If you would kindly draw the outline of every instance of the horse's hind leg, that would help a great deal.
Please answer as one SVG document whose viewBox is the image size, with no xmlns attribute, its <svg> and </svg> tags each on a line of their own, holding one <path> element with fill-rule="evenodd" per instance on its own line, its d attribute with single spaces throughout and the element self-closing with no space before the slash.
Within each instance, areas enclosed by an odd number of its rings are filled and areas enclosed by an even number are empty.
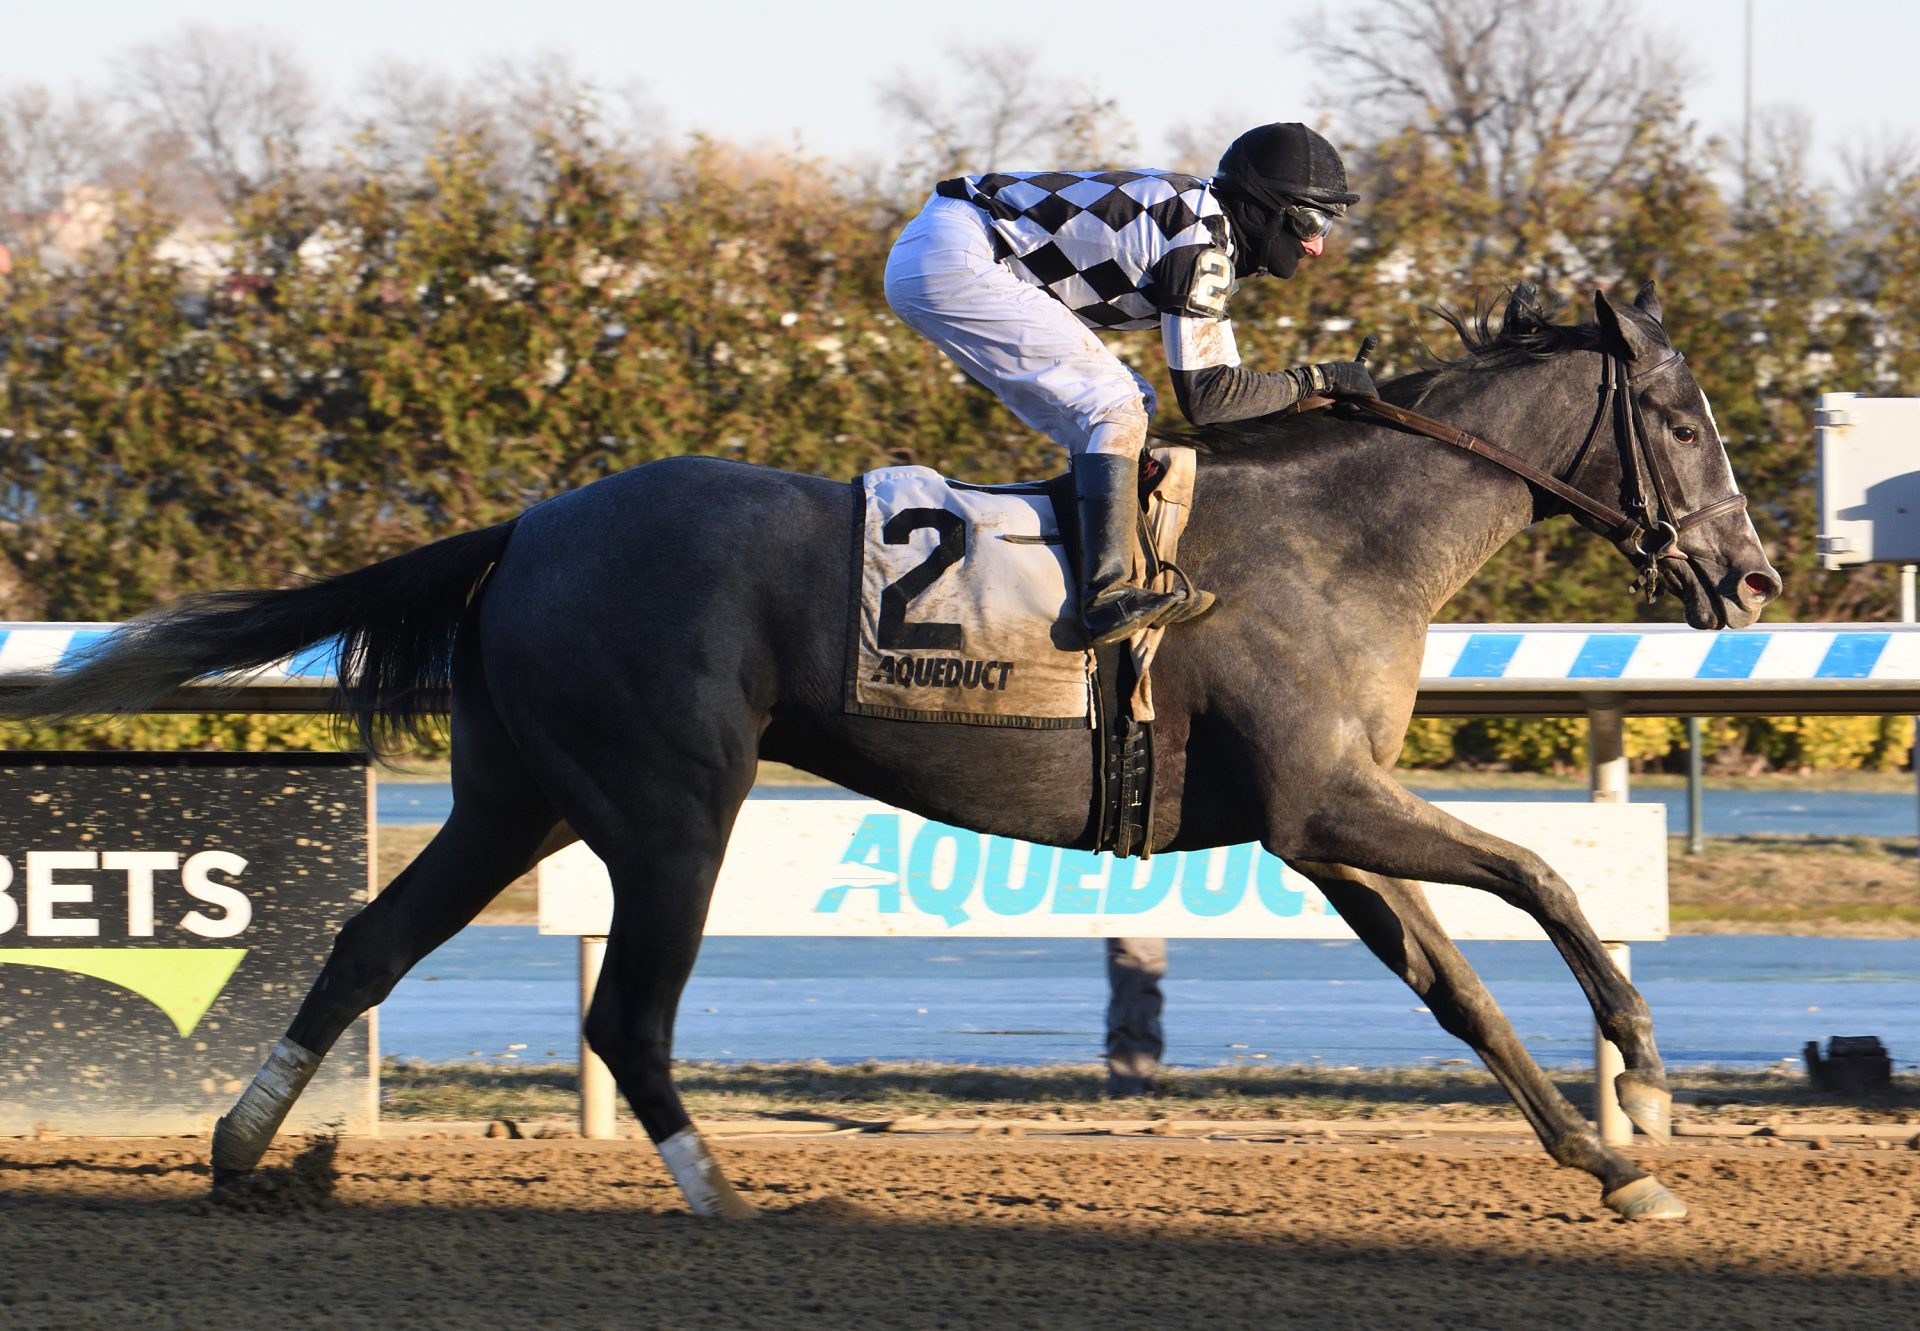
<svg viewBox="0 0 1920 1331">
<path fill-rule="evenodd" d="M 672 1080 L 672 1042 L 678 1005 L 701 941 L 707 909 L 735 816 L 754 776 L 751 750 L 739 769 L 652 775 L 633 784 L 630 811 L 609 826 L 583 818 L 580 832 L 609 865 L 615 905 L 604 965 L 585 1023 L 586 1039 L 608 1066 L 696 1215 L 748 1218 L 757 1212 L 731 1186 L 684 1108 Z"/>
<path fill-rule="evenodd" d="M 1550 1155 L 1560 1164 L 1584 1170 L 1602 1183 L 1605 1203 L 1630 1219 L 1680 1218 L 1687 1209 L 1652 1176 L 1603 1143 L 1528 1054 L 1489 992 L 1436 918 L 1423 892 L 1415 884 L 1338 865 L 1295 863 L 1320 888 L 1361 940 L 1418 994 L 1443 1028 L 1472 1047 L 1521 1109 Z"/>
<path fill-rule="evenodd" d="M 501 816 L 504 811 L 466 812 L 457 805 L 447 823 L 414 861 L 376 899 L 347 921 L 293 1022 L 247 1090 L 215 1129 L 212 1156 L 215 1181 L 252 1169 L 328 1051 L 351 1022 L 383 999 L 412 966 L 472 920 L 493 897 L 531 864 L 554 822 L 552 813 L 516 822 Z"/>
<path fill-rule="evenodd" d="M 645 884 L 637 889 L 622 887 L 634 877 L 627 871 L 615 872 L 616 909 L 602 974 L 585 1022 L 587 1040 L 608 1066 L 696 1215 L 746 1219 L 756 1212 L 732 1187 L 684 1108 L 673 1082 L 671 1066 L 674 1023 L 680 997 L 696 956 L 711 885 L 720 865 L 717 852 L 661 843 L 644 871 Z M 641 901 L 620 900 L 638 894 Z"/>
<path fill-rule="evenodd" d="M 247 1090 L 214 1130 L 212 1161 L 216 1183 L 254 1167 L 326 1054 L 352 1021 L 383 999 L 410 968 L 472 920 L 489 901 L 549 849 L 549 839 L 567 839 L 555 813 L 531 781 L 489 709 L 479 705 L 461 717 L 455 733 L 454 806 L 448 821 L 415 860 L 375 899 L 346 923 L 291 1025 Z"/>
</svg>

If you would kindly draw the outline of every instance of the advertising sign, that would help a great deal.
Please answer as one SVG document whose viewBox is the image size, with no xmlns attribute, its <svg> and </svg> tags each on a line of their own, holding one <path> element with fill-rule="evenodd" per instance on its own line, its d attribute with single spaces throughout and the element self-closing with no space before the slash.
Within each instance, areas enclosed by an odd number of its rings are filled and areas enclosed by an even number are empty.
<svg viewBox="0 0 1920 1331">
<path fill-rule="evenodd" d="M 372 773 L 358 755 L 22 753 L 0 763 L 0 1135 L 48 1129 L 79 1134 L 165 1134 L 208 1130 L 249 1081 L 303 999 L 343 921 L 368 898 L 372 881 Z M 349 1029 L 299 1103 L 289 1128 L 371 1132 L 375 1113 L 375 1043 L 370 1016 Z"/>
<path fill-rule="evenodd" d="M 867 799 L 749 799 L 736 824 L 706 923 L 710 935 L 869 936 L 1351 938 L 1350 932 L 1312 883 L 1255 844 L 1162 854 L 1144 861 L 1035 845 L 938 823 Z M 1570 883 L 1599 936 L 1619 943 L 1667 936 L 1666 824 L 1661 804 L 1512 803 L 1439 803 L 1454 816 L 1536 851 Z M 604 935 L 611 919 L 611 887 L 606 867 L 578 842 L 541 863 L 538 871 L 541 930 L 548 933 Z M 1429 884 L 1426 890 L 1443 924 L 1455 938 L 1538 939 L 1544 936 L 1529 917 L 1480 890 Z"/>
</svg>

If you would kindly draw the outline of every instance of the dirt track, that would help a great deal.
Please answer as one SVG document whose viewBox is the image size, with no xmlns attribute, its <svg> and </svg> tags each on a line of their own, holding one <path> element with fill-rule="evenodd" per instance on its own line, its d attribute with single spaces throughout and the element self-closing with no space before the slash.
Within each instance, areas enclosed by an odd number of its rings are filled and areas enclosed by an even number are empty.
<svg viewBox="0 0 1920 1331">
<path fill-rule="evenodd" d="M 1695 1214 L 1680 1224 L 1626 1225 L 1600 1207 L 1593 1184 L 1510 1141 L 1256 1144 L 1144 1138 L 863 1137 L 721 1141 L 717 1148 L 744 1193 L 771 1214 L 756 1225 L 728 1226 L 691 1219 L 645 1143 L 463 1139 L 278 1146 L 269 1189 L 244 1208 L 208 1204 L 204 1140 L 0 1141 L 0 1327 L 49 1327 L 1041 1327 L 1364 1327 L 1372 1331 L 1417 1327 L 1908 1327 L 1920 1318 L 1920 1151 L 1774 1144 L 1676 1145 L 1657 1169 Z"/>
</svg>

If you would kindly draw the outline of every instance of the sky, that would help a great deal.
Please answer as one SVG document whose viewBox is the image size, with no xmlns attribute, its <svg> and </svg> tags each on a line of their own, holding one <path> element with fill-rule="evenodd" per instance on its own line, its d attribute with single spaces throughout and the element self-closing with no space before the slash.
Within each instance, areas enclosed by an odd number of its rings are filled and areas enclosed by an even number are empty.
<svg viewBox="0 0 1920 1331">
<path fill-rule="evenodd" d="M 616 3 L 611 0 L 348 0 L 268 10 L 255 0 L 96 0 L 60 5 L 0 3 L 0 85 L 37 82 L 60 88 L 107 85 L 115 52 L 191 24 L 267 31 L 289 42 L 332 96 L 345 100 L 361 72 L 383 57 L 399 57 L 460 75 L 502 55 L 563 52 L 586 74 L 609 86 L 637 88 L 675 136 L 702 130 L 738 142 L 772 142 L 834 157 L 891 155 L 903 132 L 880 111 L 876 86 L 897 74 L 938 75 L 946 49 L 1016 42 L 1038 54 L 1043 72 L 1113 98 L 1134 128 L 1141 164 L 1159 161 L 1178 127 L 1315 118 L 1310 93 L 1324 84 L 1295 44 L 1317 18 L 1336 23 L 1344 7 L 1318 0 L 1226 0 L 1186 7 L 1160 0 L 1118 0 L 964 8 L 861 0 L 775 5 L 764 0 Z M 1908 0 L 1753 0 L 1755 105 L 1796 105 L 1811 115 L 1819 168 L 1835 180 L 1846 146 L 1920 138 L 1920 97 L 1911 70 L 1920 42 L 1920 5 Z M 1642 20 L 1687 48 L 1685 103 L 1704 130 L 1738 141 L 1741 125 L 1747 0 L 1641 1 Z"/>
</svg>

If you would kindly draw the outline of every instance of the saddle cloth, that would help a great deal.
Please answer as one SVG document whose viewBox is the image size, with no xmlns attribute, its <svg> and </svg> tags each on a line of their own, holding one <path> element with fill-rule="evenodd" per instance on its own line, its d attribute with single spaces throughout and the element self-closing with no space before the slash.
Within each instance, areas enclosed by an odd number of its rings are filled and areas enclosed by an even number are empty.
<svg viewBox="0 0 1920 1331">
<path fill-rule="evenodd" d="M 861 500 L 855 599 L 845 707 L 851 714 L 1032 729 L 1087 728 L 1092 724 L 1094 655 L 1085 647 L 1066 549 L 1046 483 L 982 487 L 951 481 L 927 467 L 899 466 L 868 472 L 855 480 Z"/>
<path fill-rule="evenodd" d="M 845 705 L 852 714 L 1037 729 L 1090 727 L 1096 718 L 1096 656 L 1085 644 L 1065 535 L 1054 505 L 1073 505 L 1071 479 L 982 487 L 948 479 L 925 467 L 901 466 L 869 472 L 855 480 L 861 499 L 854 611 Z M 1196 457 L 1191 447 L 1169 446 L 1150 449 L 1152 478 L 1143 529 L 1148 545 L 1134 549 L 1135 580 L 1158 590 L 1172 590 L 1185 580 L 1173 562 L 1192 505 Z M 1162 627 L 1137 634 L 1128 642 L 1134 670 L 1129 712 L 1139 722 L 1154 719 L 1149 668 L 1166 631 Z"/>
</svg>

